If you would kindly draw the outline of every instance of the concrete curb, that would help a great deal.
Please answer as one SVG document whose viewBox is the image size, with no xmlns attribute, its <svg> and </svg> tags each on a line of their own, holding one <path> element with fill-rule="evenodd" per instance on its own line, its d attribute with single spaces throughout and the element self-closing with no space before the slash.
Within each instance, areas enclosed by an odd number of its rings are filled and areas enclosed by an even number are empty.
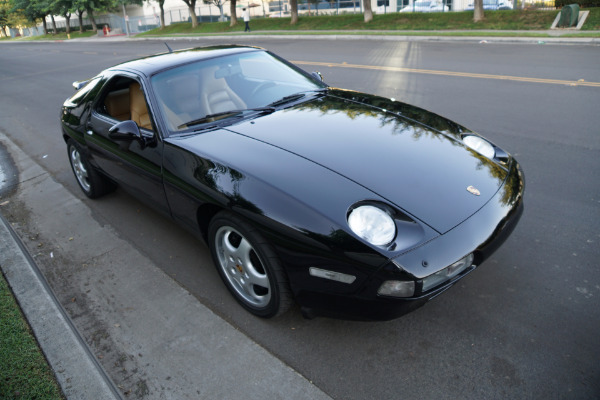
<svg viewBox="0 0 600 400">
<path fill-rule="evenodd" d="M 300 35 L 292 34 L 277 34 L 243 33 L 226 35 L 178 36 L 132 37 L 123 36 L 107 37 L 96 37 L 82 38 L 60 41 L 64 43 L 75 42 L 101 42 L 105 43 L 127 41 L 157 41 L 200 40 L 221 41 L 228 43 L 235 43 L 241 39 L 245 41 L 249 39 L 292 40 L 361 40 L 415 42 L 440 42 L 501 43 L 579 45 L 600 44 L 600 38 L 592 37 L 532 36 L 453 36 L 437 35 L 433 33 L 421 36 L 409 35 L 403 35 L 390 32 L 389 34 L 334 34 L 326 35 L 317 33 Z M 533 33 L 540 33 L 557 34 L 552 31 L 536 31 Z M 35 43 L 40 41 L 24 41 L 18 43 Z"/>
<path fill-rule="evenodd" d="M 35 263 L 14 231 L 0 213 L 0 266 L 48 361 L 51 366 L 63 392 L 68 399 L 111 400 L 123 400 L 114 384 L 93 355 L 80 334 L 74 326 Z"/>
</svg>

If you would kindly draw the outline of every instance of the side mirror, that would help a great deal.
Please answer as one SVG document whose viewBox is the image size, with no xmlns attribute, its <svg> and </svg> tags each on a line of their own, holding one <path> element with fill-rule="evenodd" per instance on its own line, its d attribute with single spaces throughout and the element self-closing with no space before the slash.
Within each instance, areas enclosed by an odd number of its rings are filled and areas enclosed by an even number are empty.
<svg viewBox="0 0 600 400">
<path fill-rule="evenodd" d="M 141 139 L 142 137 L 141 133 L 138 126 L 134 121 L 130 120 L 126 120 L 118 123 L 113 126 L 109 129 L 109 138 L 116 140 L 121 140 L 125 141 L 128 140 Z"/>
<path fill-rule="evenodd" d="M 78 81 L 73 82 L 72 84 L 73 88 L 77 91 L 87 84 L 90 80 L 89 78 L 88 80 Z"/>
<path fill-rule="evenodd" d="M 108 136 L 112 139 L 116 141 L 129 141 L 138 140 L 142 149 L 149 145 L 154 144 L 154 137 L 147 134 L 142 133 L 137 125 L 134 121 L 130 120 L 126 120 L 116 124 L 110 128 Z"/>
<path fill-rule="evenodd" d="M 317 71 L 313 71 L 311 74 L 313 77 L 321 81 L 322 82 L 324 81 L 323 77 L 321 73 Z"/>
</svg>

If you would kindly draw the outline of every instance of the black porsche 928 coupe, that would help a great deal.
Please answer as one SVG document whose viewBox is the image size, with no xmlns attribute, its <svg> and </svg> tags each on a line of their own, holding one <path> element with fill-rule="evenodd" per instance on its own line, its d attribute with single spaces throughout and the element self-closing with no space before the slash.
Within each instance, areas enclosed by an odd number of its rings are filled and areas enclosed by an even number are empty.
<svg viewBox="0 0 600 400">
<path fill-rule="evenodd" d="M 76 180 L 87 197 L 97 198 L 119 185 L 206 240 L 218 271 L 229 291 L 246 310 L 262 318 L 282 314 L 296 301 L 306 316 L 325 315 L 364 319 L 392 319 L 413 310 L 443 292 L 480 265 L 507 238 L 523 212 L 524 177 L 516 160 L 498 146 L 456 123 L 422 109 L 398 101 L 325 85 L 318 73 L 309 74 L 264 49 L 240 46 L 219 46 L 171 52 L 130 61 L 105 70 L 89 80 L 73 83 L 78 91 L 64 103 L 61 114 L 62 132 Z"/>
</svg>

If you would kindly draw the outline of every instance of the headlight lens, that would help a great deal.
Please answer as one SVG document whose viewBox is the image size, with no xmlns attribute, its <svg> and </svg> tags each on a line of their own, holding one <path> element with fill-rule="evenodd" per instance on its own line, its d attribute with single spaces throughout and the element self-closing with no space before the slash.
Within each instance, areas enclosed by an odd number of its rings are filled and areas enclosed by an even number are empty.
<svg viewBox="0 0 600 400">
<path fill-rule="evenodd" d="M 479 153 L 490 159 L 494 159 L 495 155 L 495 150 L 493 146 L 489 142 L 482 138 L 478 136 L 474 135 L 468 135 L 463 138 L 463 142 L 469 147 Z"/>
<path fill-rule="evenodd" d="M 394 238 L 396 234 L 396 227 L 394 222 L 390 215 L 380 208 L 370 205 L 364 205 L 358 207 L 351 211 L 348 217 L 348 222 L 349 226 L 354 233 L 371 244 L 378 246 L 382 246 L 391 242 Z"/>
</svg>

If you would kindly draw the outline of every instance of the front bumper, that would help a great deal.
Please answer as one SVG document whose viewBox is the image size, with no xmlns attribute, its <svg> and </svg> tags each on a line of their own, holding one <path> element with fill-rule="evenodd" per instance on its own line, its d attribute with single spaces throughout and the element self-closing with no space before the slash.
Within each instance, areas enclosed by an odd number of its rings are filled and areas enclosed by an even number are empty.
<svg viewBox="0 0 600 400">
<path fill-rule="evenodd" d="M 443 235 L 408 252 L 394 257 L 378 271 L 368 278 L 359 290 L 351 295 L 320 292 L 304 290 L 297 293 L 296 298 L 306 315 L 321 315 L 366 320 L 387 320 L 396 318 L 418 308 L 445 291 L 471 272 L 494 253 L 508 237 L 516 226 L 523 212 L 524 177 L 518 163 L 513 160 L 510 171 L 505 183 L 492 199 L 476 213 L 462 223 Z M 474 254 L 473 264 L 453 278 L 427 291 L 422 291 L 422 279 L 446 267 L 470 253 Z M 408 298 L 396 298 L 378 295 L 377 290 L 387 280 L 402 280 L 408 277 L 416 281 L 415 295 Z"/>
</svg>

